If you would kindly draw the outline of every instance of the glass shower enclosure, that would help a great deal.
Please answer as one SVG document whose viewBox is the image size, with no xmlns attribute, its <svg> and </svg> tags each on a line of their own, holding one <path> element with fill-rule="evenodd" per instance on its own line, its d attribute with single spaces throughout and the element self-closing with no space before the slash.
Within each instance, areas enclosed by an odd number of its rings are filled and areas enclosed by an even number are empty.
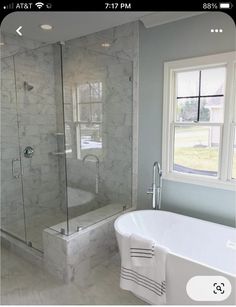
<svg viewBox="0 0 236 307">
<path fill-rule="evenodd" d="M 1 60 L 2 83 L 1 100 L 1 230 L 39 250 L 43 251 L 42 234 L 44 228 L 50 228 L 65 235 L 69 235 L 130 207 L 132 203 L 132 94 L 133 87 L 132 78 L 132 62 L 91 49 L 79 47 L 76 39 L 62 44 L 51 44 L 6 55 Z"/>
<path fill-rule="evenodd" d="M 62 122 L 62 115 L 57 114 L 57 104 L 62 104 L 61 87 L 55 88 L 55 67 L 54 58 L 60 51 L 60 45 L 50 45 L 33 50 L 27 50 L 1 59 L 2 65 L 1 118 L 1 178 L 2 182 L 1 189 L 1 228 L 5 231 L 24 241 L 29 245 L 42 250 L 42 233 L 43 229 L 67 219 L 67 213 L 61 209 L 65 202 L 64 191 L 66 187 L 61 185 L 60 168 L 65 167 L 65 158 L 63 156 L 64 166 L 59 163 L 59 159 L 52 154 L 58 151 L 57 137 L 56 135 L 58 122 Z M 57 96 L 61 96 L 60 100 Z"/>
</svg>

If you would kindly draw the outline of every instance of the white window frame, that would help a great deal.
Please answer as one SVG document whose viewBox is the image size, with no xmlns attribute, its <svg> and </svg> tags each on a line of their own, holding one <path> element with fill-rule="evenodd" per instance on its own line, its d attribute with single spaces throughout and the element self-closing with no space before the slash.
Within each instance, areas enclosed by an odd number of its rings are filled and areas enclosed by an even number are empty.
<svg viewBox="0 0 236 307">
<path fill-rule="evenodd" d="M 231 178 L 232 174 L 233 146 L 234 128 L 236 124 L 236 100 L 235 98 L 236 86 L 234 81 L 236 72 L 236 52 L 229 52 L 227 53 L 223 53 L 168 62 L 164 62 L 164 81 L 163 104 L 162 146 L 162 159 L 163 179 L 174 181 L 194 184 L 230 190 L 236 190 L 236 180 Z M 216 126 L 219 126 L 221 130 L 221 147 L 219 147 L 219 172 L 218 177 L 213 177 L 202 175 L 179 173 L 172 170 L 173 161 L 174 137 L 173 133 L 175 108 L 175 72 L 199 69 L 204 69 L 218 66 L 226 66 L 226 80 L 224 102 L 224 124 L 217 123 Z M 191 126 L 198 126 L 202 124 L 192 122 Z M 205 126 L 216 125 L 211 123 L 204 123 Z M 180 123 L 182 127 L 185 123 Z"/>
</svg>

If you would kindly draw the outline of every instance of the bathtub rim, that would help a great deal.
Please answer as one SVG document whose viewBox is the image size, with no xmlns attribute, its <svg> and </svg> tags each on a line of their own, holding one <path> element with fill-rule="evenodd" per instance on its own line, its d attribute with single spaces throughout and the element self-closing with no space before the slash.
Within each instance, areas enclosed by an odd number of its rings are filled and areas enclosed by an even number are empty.
<svg viewBox="0 0 236 307">
<path fill-rule="evenodd" d="M 167 253 L 185 259 L 185 260 L 193 262 L 200 265 L 216 271 L 221 273 L 225 275 L 231 276 L 232 278 L 236 278 L 236 274 L 234 274 L 230 272 L 224 271 L 221 269 L 210 265 L 205 263 L 188 257 L 173 251 L 170 248 L 166 247 L 167 249 Z M 146 210 L 147 209 L 144 210 L 137 210 L 128 212 L 121 215 L 115 220 L 114 224 L 115 232 L 119 234 L 121 237 L 125 237 L 128 238 L 130 234 L 129 233 L 120 231 L 119 227 L 118 226 L 119 221 L 127 215 L 133 214 L 136 212 L 144 211 L 146 212 L 150 212 L 154 210 Z M 188 216 L 181 214 L 180 214 L 165 210 L 155 210 L 156 211 L 166 212 L 167 213 L 172 215 L 176 215 L 183 216 L 190 219 L 195 220 L 200 220 L 201 222 L 214 224 L 219 225 L 224 228 L 230 228 L 235 229 L 235 227 L 228 226 L 221 224 L 216 223 Z"/>
<path fill-rule="evenodd" d="M 236 227 L 233 227 L 218 223 L 201 219 L 178 213 L 172 212 L 173 211 L 163 210 L 146 209 L 142 210 L 133 210 L 125 213 L 119 216 L 116 220 L 114 224 L 115 230 L 121 234 L 126 236 L 129 234 L 118 230 L 118 225 L 119 221 L 127 215 L 134 214 L 141 212 L 158 212 L 167 213 L 171 215 L 183 216 L 184 218 L 188 218 L 192 220 L 196 220 L 209 224 L 207 223 L 218 225 L 219 225 L 221 226 L 219 227 L 236 229 Z"/>
</svg>

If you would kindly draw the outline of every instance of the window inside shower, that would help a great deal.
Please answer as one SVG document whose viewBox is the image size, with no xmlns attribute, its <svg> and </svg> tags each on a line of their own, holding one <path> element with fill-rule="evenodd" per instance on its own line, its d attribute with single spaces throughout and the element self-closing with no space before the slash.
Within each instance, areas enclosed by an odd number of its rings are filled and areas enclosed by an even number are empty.
<svg viewBox="0 0 236 307">
<path fill-rule="evenodd" d="M 98 45 L 88 48 L 78 47 L 79 39 L 74 39 L 62 46 L 63 77 L 65 132 L 67 180 L 68 211 L 69 221 L 69 230 L 72 234 L 79 226 L 86 227 L 130 207 L 132 202 L 132 127 L 133 105 L 133 66 L 130 60 L 97 51 Z"/>
<path fill-rule="evenodd" d="M 77 159 L 83 159 L 86 154 L 93 154 L 102 159 L 102 102 L 103 94 L 102 82 L 98 81 L 88 81 L 83 84 L 76 84 L 71 89 L 71 100 L 67 103 L 65 103 L 66 113 L 66 118 L 65 122 L 66 128 L 66 149 L 67 157 L 77 157 Z"/>
</svg>

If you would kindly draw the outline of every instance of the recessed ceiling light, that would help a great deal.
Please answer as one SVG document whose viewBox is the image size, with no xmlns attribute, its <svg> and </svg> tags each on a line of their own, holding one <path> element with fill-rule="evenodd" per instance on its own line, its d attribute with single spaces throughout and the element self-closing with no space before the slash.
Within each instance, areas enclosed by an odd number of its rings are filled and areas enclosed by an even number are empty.
<svg viewBox="0 0 236 307">
<path fill-rule="evenodd" d="M 107 48 L 111 46 L 110 43 L 105 42 L 101 44 L 101 46 Z"/>
<path fill-rule="evenodd" d="M 40 28 L 44 30 L 52 30 L 53 27 L 51 25 L 47 24 L 44 24 L 40 25 Z"/>
<path fill-rule="evenodd" d="M 5 45 L 4 42 L 0 42 L 0 46 L 4 46 Z"/>
</svg>

